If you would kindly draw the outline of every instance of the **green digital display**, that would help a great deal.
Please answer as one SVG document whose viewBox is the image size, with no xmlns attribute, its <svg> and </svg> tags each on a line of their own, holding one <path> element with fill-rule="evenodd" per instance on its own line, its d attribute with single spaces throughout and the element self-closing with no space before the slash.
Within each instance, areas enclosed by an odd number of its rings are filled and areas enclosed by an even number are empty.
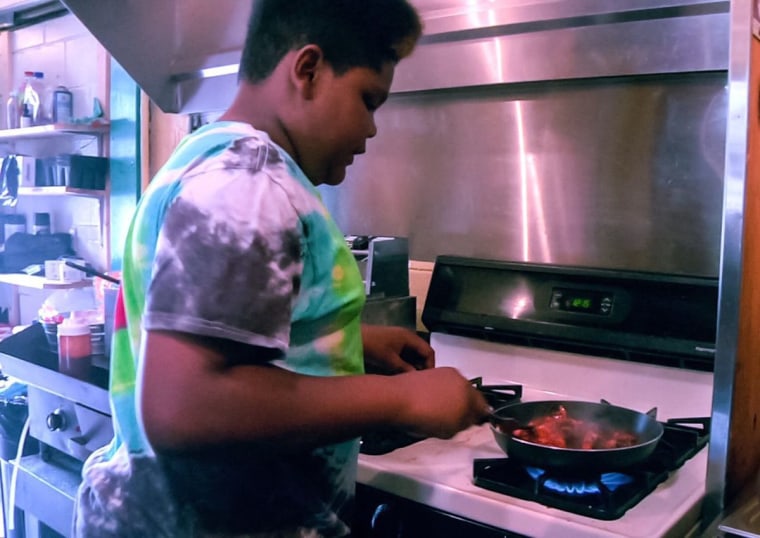
<svg viewBox="0 0 760 538">
<path fill-rule="evenodd" d="M 570 302 L 570 307 L 574 309 L 587 310 L 591 309 L 593 304 L 592 299 L 583 297 L 573 297 Z"/>
<path fill-rule="evenodd" d="M 570 312 L 578 312 L 597 315 L 608 315 L 611 313 L 613 301 L 613 295 L 609 293 L 586 290 L 573 289 L 567 288 L 554 288 L 552 293 L 550 306 L 554 309 Z"/>
</svg>

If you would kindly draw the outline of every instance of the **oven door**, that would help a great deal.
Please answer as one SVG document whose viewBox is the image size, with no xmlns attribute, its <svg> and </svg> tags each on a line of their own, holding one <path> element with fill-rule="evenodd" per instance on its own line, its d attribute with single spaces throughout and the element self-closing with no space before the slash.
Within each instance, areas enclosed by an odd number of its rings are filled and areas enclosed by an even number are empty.
<svg viewBox="0 0 760 538">
<path fill-rule="evenodd" d="M 352 534 L 353 538 L 418 538 L 424 536 L 434 536 L 438 538 L 515 538 L 521 535 L 502 530 L 426 506 L 422 504 L 358 483 L 356 494 L 356 511 Z"/>
</svg>

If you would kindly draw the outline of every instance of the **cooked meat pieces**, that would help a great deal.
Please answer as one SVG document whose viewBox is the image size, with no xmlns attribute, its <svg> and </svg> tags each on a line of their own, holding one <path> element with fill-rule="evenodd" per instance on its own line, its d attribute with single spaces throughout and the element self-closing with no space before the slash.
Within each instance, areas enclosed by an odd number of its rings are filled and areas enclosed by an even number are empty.
<svg viewBox="0 0 760 538">
<path fill-rule="evenodd" d="M 529 422 L 530 428 L 514 430 L 513 435 L 522 440 L 538 444 L 561 448 L 576 449 L 604 449 L 629 447 L 637 444 L 637 439 L 634 434 L 612 428 L 608 425 L 588 420 L 569 417 L 565 406 L 558 406 L 558 408 L 548 415 L 541 417 L 535 418 Z"/>
</svg>

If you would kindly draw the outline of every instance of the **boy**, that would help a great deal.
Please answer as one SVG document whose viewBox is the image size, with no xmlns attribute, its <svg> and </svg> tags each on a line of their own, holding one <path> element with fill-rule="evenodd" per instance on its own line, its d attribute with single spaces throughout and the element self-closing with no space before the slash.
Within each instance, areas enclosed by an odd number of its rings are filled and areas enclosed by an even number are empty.
<svg viewBox="0 0 760 538">
<path fill-rule="evenodd" d="M 341 234 L 323 206 L 315 185 L 339 185 L 355 155 L 364 152 L 366 140 L 377 134 L 373 114 L 388 97 L 396 62 L 410 54 L 422 30 L 417 14 L 406 0 L 258 0 L 251 15 L 235 100 L 219 121 L 186 137 L 156 177 L 138 205 L 127 239 L 121 292 L 117 307 L 111 374 L 111 391 L 116 436 L 112 444 L 93 454 L 85 464 L 75 520 L 76 537 L 347 537 L 360 434 L 375 428 L 396 428 L 444 438 L 484 419 L 488 404 L 455 369 L 434 368 L 434 351 L 414 333 L 397 328 L 361 326 L 364 293 L 359 272 Z M 374 369 L 397 375 L 364 375 L 365 359 Z"/>
</svg>

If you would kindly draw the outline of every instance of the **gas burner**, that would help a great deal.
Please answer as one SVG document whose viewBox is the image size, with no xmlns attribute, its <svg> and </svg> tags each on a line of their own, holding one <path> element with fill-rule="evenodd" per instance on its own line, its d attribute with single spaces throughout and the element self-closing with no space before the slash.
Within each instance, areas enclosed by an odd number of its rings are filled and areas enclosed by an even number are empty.
<svg viewBox="0 0 760 538">
<path fill-rule="evenodd" d="M 629 475 L 618 472 L 601 473 L 597 478 L 591 479 L 564 478 L 552 475 L 544 469 L 533 467 L 525 467 L 525 471 L 542 487 L 550 491 L 570 496 L 602 495 L 603 493 L 613 492 L 620 487 L 631 483 L 634 479 Z"/>
<path fill-rule="evenodd" d="M 710 418 L 699 418 L 673 419 L 663 423 L 664 433 L 653 453 L 648 459 L 629 468 L 623 472 L 591 473 L 587 476 L 579 476 L 574 469 L 572 475 L 555 470 L 548 470 L 525 466 L 510 458 L 475 459 L 473 473 L 475 485 L 519 498 L 538 502 L 544 505 L 602 520 L 612 520 L 620 518 L 626 511 L 637 504 L 686 461 L 702 449 L 709 439 Z"/>
</svg>

